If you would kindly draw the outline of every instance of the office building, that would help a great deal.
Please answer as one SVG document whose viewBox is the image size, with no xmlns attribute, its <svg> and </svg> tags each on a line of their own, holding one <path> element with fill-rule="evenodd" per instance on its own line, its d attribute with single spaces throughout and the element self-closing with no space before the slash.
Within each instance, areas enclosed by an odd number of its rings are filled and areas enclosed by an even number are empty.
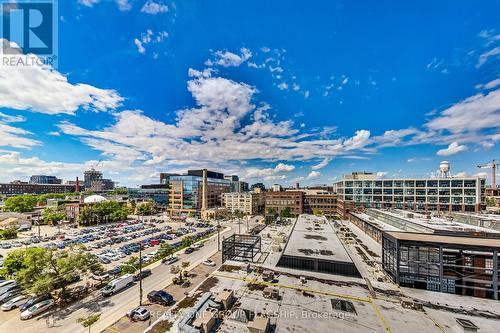
<svg viewBox="0 0 500 333">
<path fill-rule="evenodd" d="M 457 177 L 414 179 L 407 178 L 387 179 L 379 179 L 371 173 L 352 173 L 334 184 L 334 190 L 339 196 L 339 210 L 346 217 L 349 211 L 358 207 L 371 208 L 393 208 L 417 211 L 448 211 L 479 212 L 485 208 L 485 179 L 477 177 Z"/>
<path fill-rule="evenodd" d="M 93 169 L 88 170 L 84 172 L 84 188 L 91 191 L 96 192 L 109 191 L 115 189 L 115 183 L 110 179 L 103 179 L 103 174 L 101 171 L 91 168 Z"/>
<path fill-rule="evenodd" d="M 260 192 L 233 192 L 222 194 L 222 205 L 226 208 L 228 212 L 232 212 L 239 211 L 249 215 L 255 215 L 260 213 L 264 211 L 264 193 Z"/>
<path fill-rule="evenodd" d="M 29 184 L 62 184 L 62 180 L 54 176 L 42 175 L 33 175 L 30 177 Z"/>
<path fill-rule="evenodd" d="M 167 177 L 163 179 L 163 182 L 168 184 L 168 211 L 170 215 L 199 214 L 203 210 L 222 206 L 222 193 L 231 192 L 231 182 L 224 178 L 224 174 L 207 170 L 189 170 L 187 174 L 183 175 L 175 175 L 171 174 Z"/>
<path fill-rule="evenodd" d="M 297 216 L 303 213 L 304 199 L 304 192 L 300 191 L 274 191 L 270 192 L 265 192 L 265 209 L 267 213 L 274 212 L 279 214 L 282 210 L 289 209 L 291 214 Z"/>
<path fill-rule="evenodd" d="M 304 191 L 304 198 L 303 213 L 308 214 L 323 215 L 329 218 L 337 216 L 337 195 L 332 193 L 321 190 L 312 190 L 308 189 Z"/>
<path fill-rule="evenodd" d="M 128 196 L 129 200 L 133 200 L 138 202 L 151 201 L 159 208 L 167 208 L 168 202 L 168 184 L 151 184 L 149 185 L 141 185 L 140 188 L 128 188 Z"/>
</svg>

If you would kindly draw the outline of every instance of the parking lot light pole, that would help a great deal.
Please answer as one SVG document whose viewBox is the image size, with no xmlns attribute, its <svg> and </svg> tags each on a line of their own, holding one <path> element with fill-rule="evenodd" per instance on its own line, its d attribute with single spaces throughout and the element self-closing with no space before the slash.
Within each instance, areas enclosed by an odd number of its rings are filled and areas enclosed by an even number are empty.
<svg viewBox="0 0 500 333">
<path fill-rule="evenodd" d="M 139 306 L 142 306 L 143 291 L 142 284 L 142 242 L 139 242 Z"/>
</svg>

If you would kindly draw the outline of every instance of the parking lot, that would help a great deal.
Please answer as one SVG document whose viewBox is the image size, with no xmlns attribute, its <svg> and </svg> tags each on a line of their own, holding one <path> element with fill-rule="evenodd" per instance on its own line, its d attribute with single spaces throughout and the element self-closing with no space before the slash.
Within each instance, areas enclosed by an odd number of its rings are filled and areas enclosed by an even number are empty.
<svg viewBox="0 0 500 333">
<path fill-rule="evenodd" d="M 10 244 L 2 247 L 2 255 L 5 256 L 16 248 L 23 248 L 14 242 L 19 242 L 25 247 L 43 247 L 57 250 L 69 248 L 77 249 L 82 245 L 85 251 L 94 253 L 105 269 L 104 273 L 94 274 L 76 280 L 73 286 L 82 285 L 92 285 L 97 281 L 104 279 L 108 280 L 120 275 L 122 265 L 133 256 L 139 257 L 139 244 L 142 244 L 143 266 L 147 266 L 156 259 L 155 255 L 158 251 L 161 244 L 168 243 L 175 250 L 180 248 L 183 237 L 189 236 L 194 240 L 201 239 L 216 230 L 208 224 L 195 221 L 191 223 L 182 223 L 161 219 L 152 219 L 147 221 L 130 220 L 126 222 L 102 226 L 73 229 L 66 233 L 59 235 L 55 233 L 49 236 L 40 238 L 32 236 L 24 237 L 14 241 L 2 242 L 2 245 Z M 19 310 L 12 310 L 8 312 L 0 312 L 0 320 L 5 321 L 19 316 Z M 13 242 L 17 246 L 12 246 Z"/>
</svg>

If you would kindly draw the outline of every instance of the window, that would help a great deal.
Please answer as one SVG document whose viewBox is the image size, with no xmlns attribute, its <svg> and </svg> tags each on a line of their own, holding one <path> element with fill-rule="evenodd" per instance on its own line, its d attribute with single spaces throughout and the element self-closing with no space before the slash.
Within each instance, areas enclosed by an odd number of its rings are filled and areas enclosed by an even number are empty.
<svg viewBox="0 0 500 333">
<path fill-rule="evenodd" d="M 464 257 L 464 266 L 469 267 L 473 267 L 473 258 L 471 257 Z"/>
<path fill-rule="evenodd" d="M 493 275 L 493 259 L 486 258 L 485 261 L 485 274 L 492 275 Z"/>
</svg>

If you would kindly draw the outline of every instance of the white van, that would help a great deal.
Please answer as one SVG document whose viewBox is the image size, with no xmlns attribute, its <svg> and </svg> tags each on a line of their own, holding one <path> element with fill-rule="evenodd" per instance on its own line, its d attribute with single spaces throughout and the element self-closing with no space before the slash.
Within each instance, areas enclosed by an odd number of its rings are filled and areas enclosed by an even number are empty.
<svg viewBox="0 0 500 333">
<path fill-rule="evenodd" d="M 105 296 L 110 296 L 132 284 L 134 280 L 134 275 L 132 274 L 126 274 L 122 276 L 109 282 L 107 286 L 102 290 L 102 295 Z"/>
</svg>

